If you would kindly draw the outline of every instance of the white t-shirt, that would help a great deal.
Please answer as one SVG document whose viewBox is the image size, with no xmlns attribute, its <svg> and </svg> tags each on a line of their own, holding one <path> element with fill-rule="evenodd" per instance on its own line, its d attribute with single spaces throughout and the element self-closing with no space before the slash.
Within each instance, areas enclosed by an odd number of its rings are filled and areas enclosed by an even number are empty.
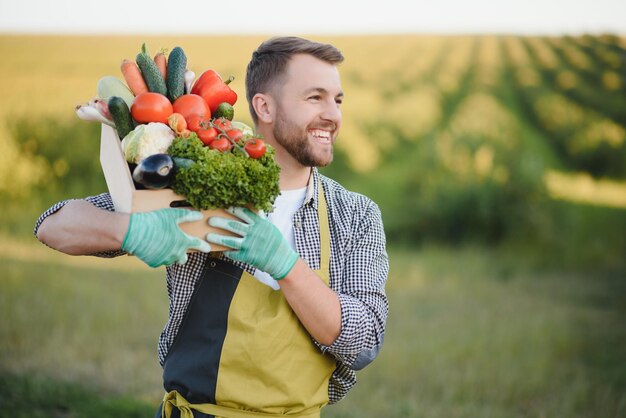
<svg viewBox="0 0 626 418">
<path fill-rule="evenodd" d="M 276 199 L 274 203 L 274 210 L 267 215 L 268 220 L 277 227 L 289 244 L 295 251 L 295 238 L 293 224 L 293 217 L 303 204 L 306 195 L 307 187 L 299 189 L 282 191 Z M 257 269 L 254 275 L 259 281 L 271 287 L 275 290 L 279 289 L 278 283 L 268 274 Z"/>
</svg>

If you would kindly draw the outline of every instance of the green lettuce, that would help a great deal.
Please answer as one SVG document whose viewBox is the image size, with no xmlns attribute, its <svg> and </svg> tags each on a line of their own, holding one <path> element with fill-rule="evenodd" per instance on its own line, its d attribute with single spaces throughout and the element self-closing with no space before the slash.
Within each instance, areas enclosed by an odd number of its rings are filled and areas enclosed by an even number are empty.
<svg viewBox="0 0 626 418">
<path fill-rule="evenodd" d="M 197 136 L 192 133 L 188 138 L 176 137 L 167 151 L 173 157 L 190 159 L 196 162 L 188 167 L 177 168 L 175 179 L 171 187 L 178 194 L 183 195 L 191 205 L 198 209 L 205 209 L 226 208 L 232 206 L 245 206 L 265 211 L 270 212 L 275 199 L 280 194 L 279 183 L 279 177 L 280 169 L 274 160 L 275 150 L 267 144 L 267 151 L 261 158 L 257 159 L 250 158 L 237 151 L 224 153 L 216 151 L 204 146 Z"/>
</svg>

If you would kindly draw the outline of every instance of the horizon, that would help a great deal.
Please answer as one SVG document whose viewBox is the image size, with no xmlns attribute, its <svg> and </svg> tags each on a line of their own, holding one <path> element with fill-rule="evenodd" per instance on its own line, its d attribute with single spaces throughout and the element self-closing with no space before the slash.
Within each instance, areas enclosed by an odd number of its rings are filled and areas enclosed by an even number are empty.
<svg viewBox="0 0 626 418">
<path fill-rule="evenodd" d="M 289 0 L 271 0 L 264 2 L 248 0 L 232 0 L 216 15 L 214 6 L 200 0 L 189 0 L 176 6 L 176 14 L 182 7 L 185 18 L 173 17 L 166 12 L 168 3 L 163 0 L 140 0 L 136 1 L 112 0 L 102 7 L 94 8 L 92 4 L 75 0 L 60 0 L 53 2 L 42 0 L 26 0 L 19 2 L 0 0 L 0 34 L 5 35 L 178 35 L 182 36 L 215 35 L 282 35 L 286 34 L 335 36 L 354 35 L 512 35 L 552 35 L 613 34 L 626 37 L 626 2 L 618 0 L 580 0 L 575 3 L 559 0 L 548 2 L 541 0 L 511 1 L 504 4 L 493 3 L 488 0 L 476 0 L 470 3 L 459 0 L 440 0 L 435 3 L 408 3 L 397 0 L 389 0 L 383 4 L 370 0 L 362 0 L 358 7 L 346 3 L 329 0 L 318 0 L 314 3 L 298 3 L 296 8 Z"/>
</svg>

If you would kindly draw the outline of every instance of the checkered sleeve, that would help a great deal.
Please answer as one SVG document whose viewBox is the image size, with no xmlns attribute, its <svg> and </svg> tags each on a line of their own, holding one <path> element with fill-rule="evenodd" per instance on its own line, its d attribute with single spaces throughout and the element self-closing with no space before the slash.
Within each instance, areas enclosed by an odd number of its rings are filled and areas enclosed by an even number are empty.
<svg viewBox="0 0 626 418">
<path fill-rule="evenodd" d="M 101 194 L 87 197 L 82 199 L 91 203 L 98 208 L 110 211 L 115 211 L 111 196 L 107 193 L 103 193 Z M 68 199 L 55 204 L 44 212 L 36 221 L 33 233 L 36 236 L 41 225 L 46 218 L 56 213 L 69 202 L 76 199 Z M 106 258 L 111 258 L 126 254 L 124 251 L 119 250 L 117 251 L 113 251 L 99 252 L 91 255 Z"/>
<path fill-rule="evenodd" d="M 383 343 L 388 309 L 388 303 L 385 291 L 385 285 L 389 269 L 385 237 L 380 210 L 374 202 L 362 196 L 360 196 L 364 209 L 346 251 L 341 283 L 337 293 L 341 305 L 342 321 L 340 334 L 332 345 L 324 348 L 351 369 L 356 370 L 362 369 L 376 357 Z"/>
</svg>

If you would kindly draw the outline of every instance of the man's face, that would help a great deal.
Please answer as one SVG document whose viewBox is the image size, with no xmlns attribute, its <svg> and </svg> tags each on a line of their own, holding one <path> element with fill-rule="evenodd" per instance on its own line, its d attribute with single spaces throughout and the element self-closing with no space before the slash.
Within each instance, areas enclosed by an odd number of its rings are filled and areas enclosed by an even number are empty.
<svg viewBox="0 0 626 418">
<path fill-rule="evenodd" d="M 285 82 L 282 86 L 277 87 L 277 106 L 273 132 L 276 142 L 281 146 L 300 164 L 307 167 L 328 165 L 333 160 L 333 144 L 337 136 L 341 121 L 340 105 L 343 98 L 338 70 L 335 65 L 327 63 L 309 55 L 299 54 L 291 58 L 287 68 Z"/>
</svg>

